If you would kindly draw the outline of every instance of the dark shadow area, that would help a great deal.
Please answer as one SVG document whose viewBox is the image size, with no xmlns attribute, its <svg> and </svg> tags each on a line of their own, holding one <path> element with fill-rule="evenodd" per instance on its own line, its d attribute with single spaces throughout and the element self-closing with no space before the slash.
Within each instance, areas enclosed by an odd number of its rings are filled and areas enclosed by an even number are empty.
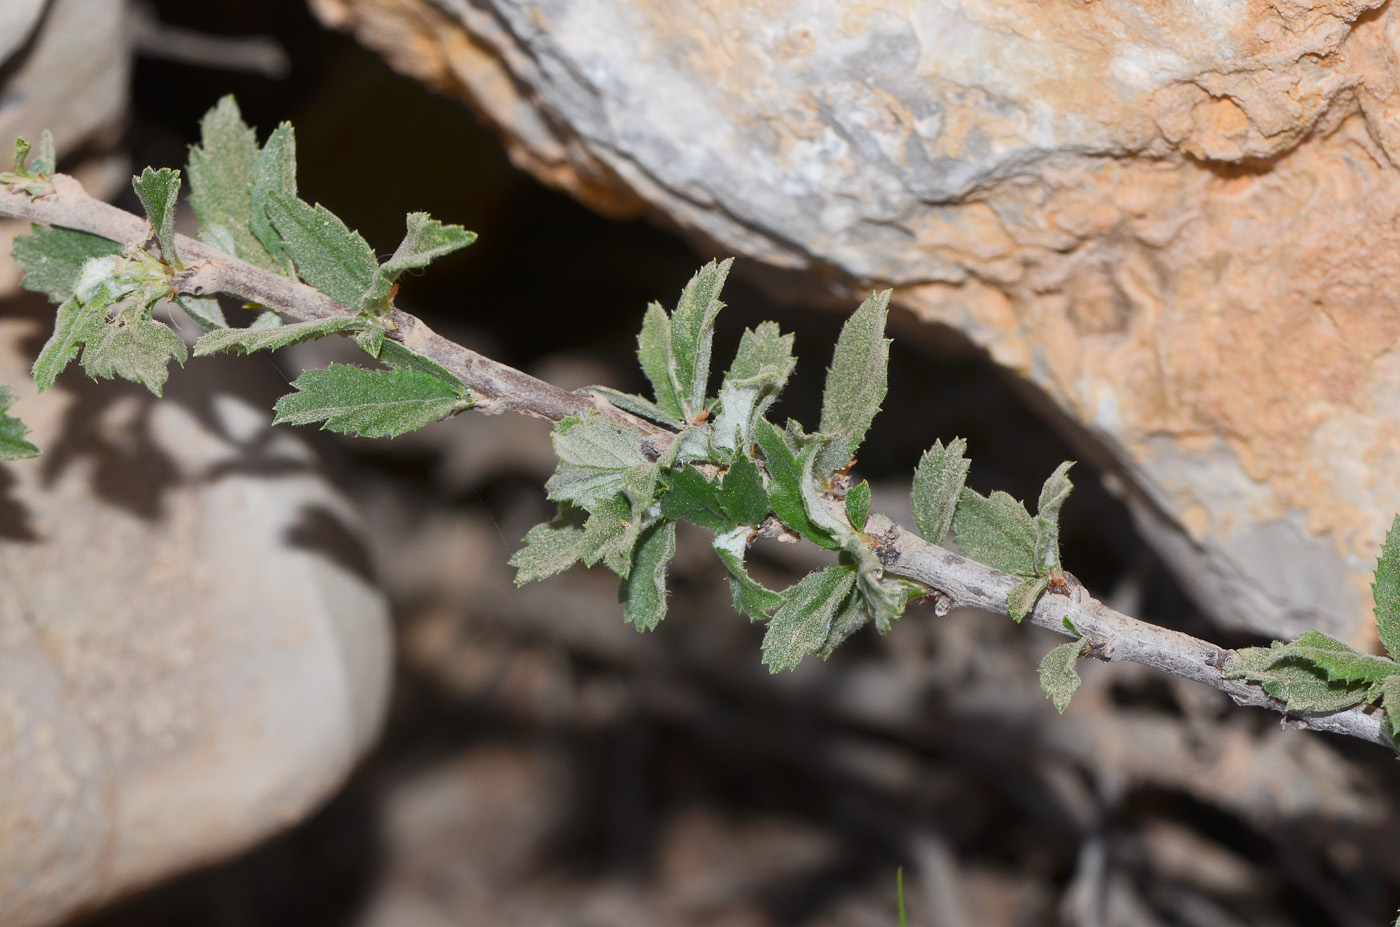
<svg viewBox="0 0 1400 927">
<path fill-rule="evenodd" d="M 287 530 L 285 540 L 290 547 L 319 554 L 354 575 L 371 584 L 376 580 L 372 563 L 358 532 L 351 529 L 340 516 L 324 507 L 312 506 L 301 509 L 295 523 Z"/>
</svg>

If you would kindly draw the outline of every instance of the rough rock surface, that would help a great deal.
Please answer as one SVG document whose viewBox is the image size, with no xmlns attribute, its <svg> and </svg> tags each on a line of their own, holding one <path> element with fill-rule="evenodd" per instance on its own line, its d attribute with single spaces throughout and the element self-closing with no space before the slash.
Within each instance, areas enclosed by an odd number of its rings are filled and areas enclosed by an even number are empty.
<svg viewBox="0 0 1400 927">
<path fill-rule="evenodd" d="M 602 210 L 654 209 L 726 250 L 838 279 L 851 291 L 893 284 L 898 302 L 926 320 L 954 325 L 1049 394 L 1123 470 L 1134 510 L 1199 599 L 1223 622 L 1282 635 L 1311 625 L 1364 638 L 1374 557 L 1400 499 L 1400 304 L 1394 291 L 1400 241 L 1400 12 L 1379 0 L 1148 2 L 1102 0 L 815 3 L 624 0 L 309 0 L 324 22 L 352 31 L 402 70 L 465 98 L 503 130 L 516 161 Z"/>
<path fill-rule="evenodd" d="M 269 429 L 269 414 L 215 387 L 228 372 L 206 362 L 175 373 L 161 402 L 121 383 L 90 384 L 78 373 L 38 398 L 27 376 L 28 358 L 43 336 L 39 314 L 19 315 L 11 300 L 0 323 L 0 381 L 16 385 L 21 413 L 45 456 L 0 467 L 0 796 L 0 922 L 10 927 L 50 924 L 173 874 L 227 857 L 301 819 L 337 787 L 380 728 L 391 674 L 387 605 L 359 568 L 363 558 L 345 502 L 325 481 L 315 455 L 290 431 Z"/>
</svg>

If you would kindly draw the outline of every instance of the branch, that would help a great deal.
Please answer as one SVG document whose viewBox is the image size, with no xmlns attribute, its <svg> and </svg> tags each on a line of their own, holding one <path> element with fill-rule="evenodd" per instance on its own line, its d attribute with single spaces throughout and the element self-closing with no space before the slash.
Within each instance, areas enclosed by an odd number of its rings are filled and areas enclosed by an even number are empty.
<svg viewBox="0 0 1400 927">
<path fill-rule="evenodd" d="M 1238 704 L 1283 711 L 1282 704 L 1266 695 L 1257 684 L 1222 677 L 1221 670 L 1238 658 L 1237 654 L 1188 635 L 1146 623 L 1114 611 L 1088 594 L 1070 575 L 1064 591 L 1051 590 L 1042 596 L 1029 619 L 1032 624 L 1074 637 L 1062 622 L 1067 617 L 1091 643 L 1089 655 L 1105 661 L 1128 660 L 1221 690 Z M 612 421 L 637 429 L 656 453 L 667 448 L 676 434 L 617 409 L 600 398 L 568 392 L 440 337 L 418 318 L 395 308 L 387 336 L 447 369 L 473 391 L 477 409 L 492 414 L 511 411 L 553 421 L 595 412 Z M 1008 594 L 1018 579 L 935 545 L 877 515 L 871 515 L 866 531 L 877 541 L 876 551 L 887 572 L 928 586 L 945 604 L 970 607 L 1009 616 Z M 303 322 L 354 313 L 305 284 L 262 270 L 194 239 L 176 235 L 176 247 L 187 268 L 175 276 L 176 293 L 195 295 L 224 292 Z M 54 192 L 36 198 L 0 185 L 0 215 L 88 232 L 122 243 L 147 241 L 151 226 L 142 218 L 90 197 L 75 179 L 58 173 L 52 176 Z M 1335 713 L 1290 716 L 1290 723 L 1390 746 L 1379 711 L 1360 706 Z"/>
</svg>

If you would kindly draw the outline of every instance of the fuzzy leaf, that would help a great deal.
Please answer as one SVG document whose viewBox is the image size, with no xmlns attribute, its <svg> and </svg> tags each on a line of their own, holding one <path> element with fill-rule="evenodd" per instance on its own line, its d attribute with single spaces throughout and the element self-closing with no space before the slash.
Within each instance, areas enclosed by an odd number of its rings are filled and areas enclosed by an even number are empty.
<svg viewBox="0 0 1400 927">
<path fill-rule="evenodd" d="M 121 245 L 103 237 L 69 229 L 34 226 L 29 233 L 15 239 L 11 255 L 25 274 L 21 284 L 27 290 L 46 294 L 55 304 L 62 304 L 73 296 L 83 268 L 90 259 L 118 255 L 123 250 Z"/>
<path fill-rule="evenodd" d="M 820 435 L 824 442 L 817 452 L 813 464 L 813 474 L 826 484 L 830 485 L 830 476 L 837 471 L 843 471 L 849 468 L 853 462 L 852 449 L 846 438 L 838 435 Z"/>
<path fill-rule="evenodd" d="M 283 122 L 271 133 L 263 146 L 254 157 L 250 204 L 249 229 L 284 274 L 290 276 L 292 270 L 282 237 L 277 231 L 268 215 L 269 197 L 273 192 L 295 198 L 297 193 L 295 133 L 290 123 Z"/>
<path fill-rule="evenodd" d="M 964 485 L 970 462 L 966 457 L 966 440 L 956 437 L 945 447 L 941 441 L 935 441 L 933 447 L 923 455 L 916 470 L 912 491 L 913 516 L 920 533 L 930 543 L 941 544 L 951 530 L 957 502 Z"/>
<path fill-rule="evenodd" d="M 23 438 L 31 431 L 19 418 L 8 414 L 9 409 L 13 406 L 17 398 L 9 386 L 0 384 L 0 460 L 9 461 L 34 457 L 40 454 L 39 448 Z"/>
<path fill-rule="evenodd" d="M 386 339 L 381 344 L 377 357 L 384 365 L 397 370 L 415 370 L 441 380 L 451 385 L 462 398 L 470 397 L 470 391 L 457 377 L 444 367 L 392 340 Z"/>
<path fill-rule="evenodd" d="M 715 321 L 724 304 L 718 298 L 732 264 L 730 259 L 722 262 L 711 261 L 695 274 L 685 287 L 670 321 L 671 350 L 670 361 L 671 381 L 674 385 L 685 420 L 694 423 L 705 405 Z"/>
<path fill-rule="evenodd" d="M 385 340 L 385 334 L 382 328 L 376 325 L 371 325 L 356 332 L 353 337 L 356 344 L 367 355 L 375 359 L 379 359 Z"/>
<path fill-rule="evenodd" d="M 843 327 L 826 380 L 819 432 L 844 438 L 852 453 L 859 447 L 884 398 L 887 388 L 887 371 L 890 340 L 884 337 L 890 293 L 888 289 L 865 300 Z"/>
<path fill-rule="evenodd" d="M 1040 686 L 1045 695 L 1051 700 L 1058 713 L 1062 714 L 1069 706 L 1071 698 L 1080 687 L 1081 680 L 1075 668 L 1076 662 L 1090 642 L 1086 636 L 1076 641 L 1055 647 L 1042 659 L 1038 671 Z"/>
<path fill-rule="evenodd" d="M 52 386 L 56 378 L 77 355 L 91 325 L 96 322 L 105 303 L 97 299 L 81 302 L 74 296 L 62 304 L 57 312 L 54 331 L 38 355 L 32 370 L 37 389 L 41 393 Z"/>
<path fill-rule="evenodd" d="M 326 369 L 306 371 L 291 384 L 298 392 L 286 395 L 276 402 L 274 424 L 305 424 L 324 421 L 322 428 L 342 433 L 370 437 L 392 437 L 420 428 L 453 412 L 471 407 L 471 400 L 448 383 L 416 370 L 369 370 L 351 365 L 333 364 Z"/>
<path fill-rule="evenodd" d="M 251 323 L 246 328 L 250 331 L 265 331 L 282 327 L 284 324 L 282 318 L 275 312 L 270 310 L 266 310 L 259 313 Z"/>
<path fill-rule="evenodd" d="M 586 566 L 592 566 L 600 560 L 615 573 L 625 579 L 631 569 L 633 548 L 638 540 L 639 525 L 632 519 L 632 508 L 627 499 L 619 494 L 593 503 L 585 528 L 582 541 L 582 559 Z"/>
<path fill-rule="evenodd" d="M 430 262 L 474 243 L 477 237 L 475 233 L 464 229 L 461 225 L 446 224 L 434 219 L 426 212 L 409 213 L 406 219 L 407 230 L 404 238 L 392 256 L 379 269 L 381 276 L 392 282 L 405 270 L 427 266 Z"/>
<path fill-rule="evenodd" d="M 801 490 L 807 515 L 811 522 L 845 547 L 855 546 L 865 548 L 864 543 L 845 521 L 841 519 L 830 510 L 823 495 L 825 481 L 819 481 L 816 474 L 816 462 L 827 443 L 826 436 L 815 436 L 821 439 L 808 444 L 798 456 L 797 462 L 802 471 Z"/>
<path fill-rule="evenodd" d="M 842 547 L 829 533 L 819 528 L 808 518 L 802 492 L 802 469 L 792 448 L 783 435 L 764 418 L 756 422 L 755 437 L 764 457 L 765 467 L 771 479 L 769 490 L 772 510 L 784 524 L 805 538 L 827 549 L 836 550 Z"/>
<path fill-rule="evenodd" d="M 1260 684 L 1268 695 L 1284 702 L 1289 711 L 1328 712 L 1346 709 L 1365 700 L 1368 688 L 1362 684 L 1328 680 L 1326 671 L 1294 653 L 1289 653 L 1286 645 L 1276 642 L 1268 648 L 1243 648 L 1237 651 L 1239 659 L 1221 668 L 1224 678 L 1244 678 Z"/>
<path fill-rule="evenodd" d="M 178 296 L 175 301 L 195 322 L 207 331 L 225 329 L 229 327 L 217 299 L 212 297 Z"/>
<path fill-rule="evenodd" d="M 1389 722 L 1392 739 L 1400 739 L 1400 676 L 1391 675 L 1385 678 L 1380 685 L 1381 699 Z"/>
<path fill-rule="evenodd" d="M 183 365 L 188 355 L 184 342 L 167 325 L 144 317 L 123 313 L 116 321 L 105 322 L 99 317 L 91 317 L 85 333 L 81 362 L 86 372 L 95 379 L 118 377 L 143 384 L 156 396 L 161 396 L 168 373 L 168 363 L 173 359 Z"/>
<path fill-rule="evenodd" d="M 244 123 L 233 96 L 225 96 L 201 120 L 202 144 L 191 148 L 187 172 L 190 185 L 189 202 L 201 220 L 200 238 L 207 243 L 231 253 L 260 267 L 276 272 L 283 269 L 253 231 L 255 170 L 259 150 L 254 130 Z"/>
<path fill-rule="evenodd" d="M 831 626 L 826 639 L 816 653 L 824 660 L 829 658 L 838 646 L 863 627 L 870 621 L 870 615 L 863 597 L 858 590 L 852 590 L 842 602 L 831 622 Z"/>
<path fill-rule="evenodd" d="M 1296 654 L 1324 670 L 1331 681 L 1361 682 L 1373 684 L 1393 675 L 1400 674 L 1400 666 L 1388 659 L 1358 652 L 1344 642 L 1316 631 L 1306 631 L 1296 640 L 1282 648 L 1282 652 Z"/>
<path fill-rule="evenodd" d="M 301 279 L 338 303 L 357 312 L 379 269 L 374 253 L 359 234 L 348 229 L 339 218 L 319 204 L 313 206 L 295 197 L 272 190 L 268 195 L 267 213 L 275 229 L 281 236 L 287 253 L 291 258 Z"/>
<path fill-rule="evenodd" d="M 996 491 L 989 497 L 985 497 L 965 487 L 960 494 L 953 521 L 959 547 L 970 558 L 999 570 L 1023 577 L 1038 576 L 1039 563 L 1036 549 L 1037 533 L 1035 523 L 1022 504 L 1004 492 Z"/>
<path fill-rule="evenodd" d="M 39 150 L 29 168 L 30 172 L 36 175 L 45 175 L 52 174 L 56 169 L 56 152 L 53 137 L 49 129 L 43 129 L 40 135 Z"/>
<path fill-rule="evenodd" d="M 679 429 L 685 426 L 682 420 L 671 416 L 662 411 L 660 407 L 642 397 L 600 386 L 590 386 L 589 391 L 601 396 L 614 406 L 626 412 L 646 418 L 674 429 Z"/>
<path fill-rule="evenodd" d="M 783 595 L 767 588 L 751 578 L 744 565 L 751 528 L 741 526 L 717 535 L 713 542 L 713 547 L 730 574 L 731 588 L 735 610 L 755 621 L 767 620 L 769 612 L 782 605 Z"/>
<path fill-rule="evenodd" d="M 871 498 L 871 491 L 868 481 L 863 481 L 849 489 L 845 501 L 845 509 L 852 526 L 858 531 L 863 532 L 868 518 Z"/>
<path fill-rule="evenodd" d="M 652 631 L 664 618 L 667 612 L 666 593 L 666 569 L 676 550 L 676 531 L 674 522 L 664 521 L 655 524 L 642 533 L 628 577 L 621 585 L 619 597 L 624 604 L 624 619 L 640 631 Z"/>
<path fill-rule="evenodd" d="M 564 504 L 556 519 L 537 525 L 526 534 L 523 547 L 511 557 L 509 564 L 516 568 L 515 585 L 520 586 L 555 575 L 569 568 L 582 557 L 585 511 Z"/>
<path fill-rule="evenodd" d="M 22 136 L 15 139 L 12 154 L 12 173 L 18 175 L 25 175 L 29 173 L 26 164 L 31 148 L 29 140 Z"/>
<path fill-rule="evenodd" d="M 684 519 L 705 528 L 718 532 L 726 532 L 736 527 L 721 503 L 719 485 L 708 481 L 702 472 L 690 465 L 681 469 L 669 471 L 665 477 L 669 490 L 660 500 L 660 511 L 662 516 L 670 519 Z"/>
<path fill-rule="evenodd" d="M 723 478 L 720 499 L 721 505 L 726 514 L 738 525 L 759 525 L 770 511 L 769 497 L 764 487 L 763 480 L 756 464 L 742 454 L 729 469 Z"/>
<path fill-rule="evenodd" d="M 671 321 L 664 309 L 658 303 L 651 303 L 647 309 L 638 339 L 638 358 L 643 371 L 653 387 L 658 410 L 677 423 L 683 422 L 685 417 L 671 373 Z"/>
<path fill-rule="evenodd" d="M 736 450 L 752 442 L 756 419 L 764 414 L 781 391 L 796 364 L 792 352 L 794 335 L 782 335 L 776 323 L 764 322 L 755 330 L 745 330 L 734 361 L 724 379 L 719 395 L 719 412 L 714 421 L 714 445 L 729 450 Z"/>
<path fill-rule="evenodd" d="M 1061 578 L 1063 574 L 1059 548 L 1059 511 L 1073 488 L 1067 474 L 1074 462 L 1066 461 L 1059 465 L 1043 485 L 1038 502 L 1036 547 L 1039 573 Z"/>
<path fill-rule="evenodd" d="M 806 654 L 815 652 L 825 644 L 837 613 L 855 583 L 856 571 L 852 567 L 836 566 L 809 574 L 785 592 L 783 603 L 770 619 L 762 646 L 764 663 L 773 673 L 795 668 Z"/>
<path fill-rule="evenodd" d="M 587 507 L 622 492 L 624 477 L 629 468 L 650 465 L 643 454 L 639 435 L 631 430 L 591 415 L 586 419 L 569 418 L 557 423 L 551 439 L 560 466 L 545 486 L 552 501 L 569 501 Z"/>
<path fill-rule="evenodd" d="M 304 341 L 320 339 L 336 333 L 356 328 L 366 323 L 353 316 L 333 316 L 324 319 L 281 325 L 270 328 L 226 328 L 208 332 L 197 340 L 194 349 L 194 356 L 205 356 L 221 352 L 232 352 L 236 354 L 248 354 L 261 350 L 272 350 Z"/>
<path fill-rule="evenodd" d="M 1036 603 L 1051 581 L 1049 576 L 1027 578 L 1011 589 L 1008 595 L 1008 608 L 1010 615 L 1015 622 L 1019 623 L 1032 612 Z"/>
<path fill-rule="evenodd" d="M 174 248 L 175 224 L 174 215 L 181 184 L 180 172 L 165 167 L 158 171 L 146 166 L 141 174 L 133 178 L 133 187 L 143 206 L 154 233 L 158 240 L 164 262 L 177 269 L 184 267 Z"/>
<path fill-rule="evenodd" d="M 1377 566 L 1372 587 L 1375 604 L 1375 614 L 1379 636 L 1388 654 L 1393 658 L 1400 658 L 1400 515 L 1397 514 L 1386 537 Z"/>
</svg>

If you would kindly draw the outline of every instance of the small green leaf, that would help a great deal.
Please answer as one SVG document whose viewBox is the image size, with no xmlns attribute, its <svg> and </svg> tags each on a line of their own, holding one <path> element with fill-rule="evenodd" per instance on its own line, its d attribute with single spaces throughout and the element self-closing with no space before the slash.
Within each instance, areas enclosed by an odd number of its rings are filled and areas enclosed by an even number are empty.
<svg viewBox="0 0 1400 927">
<path fill-rule="evenodd" d="M 887 371 L 890 340 L 884 337 L 890 292 L 886 290 L 867 298 L 843 326 L 827 376 L 819 431 L 823 434 L 842 437 L 846 441 L 852 454 L 859 447 L 884 398 L 887 388 Z"/>
<path fill-rule="evenodd" d="M 8 461 L 31 458 L 40 455 L 39 448 L 23 438 L 31 431 L 19 418 L 7 414 L 17 399 L 9 385 L 0 384 L 0 460 Z"/>
<path fill-rule="evenodd" d="M 427 266 L 430 262 L 474 243 L 477 237 L 475 233 L 466 230 L 460 225 L 445 224 L 432 218 L 425 212 L 409 213 L 406 220 L 407 231 L 404 238 L 392 256 L 380 268 L 380 276 L 392 282 L 405 270 Z"/>
<path fill-rule="evenodd" d="M 1072 484 L 1066 475 L 1074 462 L 1068 461 L 1061 463 L 1044 483 L 1038 502 L 1036 547 L 1039 573 L 1059 578 L 1063 576 L 1059 547 L 1059 514 L 1062 506 L 1072 489 Z"/>
<path fill-rule="evenodd" d="M 380 362 L 396 370 L 415 370 L 441 380 L 450 385 L 464 398 L 470 397 L 470 391 L 460 379 L 448 370 L 430 359 L 414 352 L 395 341 L 386 338 L 380 345 L 377 357 Z"/>
<path fill-rule="evenodd" d="M 941 441 L 935 441 L 933 447 L 923 455 L 916 470 L 912 491 L 913 516 L 920 533 L 930 543 L 941 544 L 951 529 L 958 498 L 964 486 L 970 462 L 966 458 L 966 440 L 956 437 L 945 447 Z"/>
<path fill-rule="evenodd" d="M 985 497 L 966 487 L 960 493 L 953 521 L 959 547 L 970 558 L 999 570 L 1023 577 L 1038 576 L 1040 564 L 1036 549 L 1037 537 L 1036 524 L 1022 504 L 1004 492 L 996 491 L 989 497 Z"/>
<path fill-rule="evenodd" d="M 855 583 L 857 573 L 852 567 L 836 566 L 809 574 L 784 592 L 784 601 L 770 620 L 762 646 L 764 663 L 774 673 L 796 667 L 805 655 L 815 652 L 825 644 L 837 613 Z"/>
<path fill-rule="evenodd" d="M 12 172 L 18 175 L 25 175 L 29 173 L 26 164 L 31 148 L 29 140 L 22 136 L 15 139 L 12 156 Z"/>
<path fill-rule="evenodd" d="M 824 660 L 828 659 L 839 645 L 866 625 L 871 620 L 865 599 L 859 589 L 853 589 L 842 602 L 831 622 L 831 626 L 826 639 L 816 653 Z"/>
<path fill-rule="evenodd" d="M 1008 595 L 1008 611 L 1015 622 L 1019 623 L 1032 612 L 1036 603 L 1051 581 L 1049 576 L 1026 578 L 1011 589 Z"/>
<path fill-rule="evenodd" d="M 694 423 L 705 405 L 715 321 L 724 304 L 718 298 L 732 264 L 732 258 L 721 262 L 711 261 L 695 274 L 685 287 L 670 321 L 671 350 L 670 357 L 670 378 L 679 399 L 684 419 Z"/>
<path fill-rule="evenodd" d="M 667 612 L 666 593 L 666 569 L 676 550 L 676 531 L 674 522 L 661 521 L 644 531 L 637 545 L 629 575 L 620 587 L 619 598 L 624 604 L 624 619 L 640 631 L 652 631 L 664 618 Z"/>
<path fill-rule="evenodd" d="M 660 500 L 660 510 L 662 517 L 673 519 L 684 519 L 705 528 L 718 532 L 727 532 L 736 526 L 721 504 L 720 486 L 707 480 L 703 473 L 691 465 L 681 469 L 669 471 L 664 475 L 669 490 Z"/>
<path fill-rule="evenodd" d="M 378 359 L 385 341 L 384 330 L 377 325 L 371 325 L 354 333 L 354 340 L 363 352 L 373 358 Z"/>
<path fill-rule="evenodd" d="M 1237 651 L 1238 659 L 1221 668 L 1224 678 L 1244 678 L 1259 684 L 1269 696 L 1284 702 L 1289 711 L 1324 712 L 1343 710 L 1366 700 L 1367 688 L 1364 684 L 1328 680 L 1326 671 L 1295 653 L 1288 652 L 1287 645 L 1275 641 L 1269 648 L 1243 648 Z"/>
<path fill-rule="evenodd" d="M 296 161 L 296 147 L 294 130 L 290 123 L 282 122 L 269 136 L 266 142 L 254 157 L 250 195 L 249 229 L 277 265 L 282 275 L 291 276 L 292 269 L 282 237 L 277 231 L 268 215 L 269 197 L 274 193 L 294 198 L 297 194 Z"/>
<path fill-rule="evenodd" d="M 559 468 L 546 485 L 549 498 L 554 501 L 569 501 L 586 507 L 622 492 L 624 476 L 630 468 L 650 465 L 642 452 L 640 436 L 634 430 L 602 420 L 594 414 L 585 419 L 568 418 L 558 423 L 551 437 Z"/>
<path fill-rule="evenodd" d="M 764 418 L 756 422 L 755 437 L 764 457 L 765 466 L 771 481 L 769 489 L 772 510 L 784 524 L 805 538 L 827 549 L 836 550 L 842 546 L 829 533 L 819 528 L 808 518 L 802 490 L 802 469 L 794 452 L 782 433 Z"/>
<path fill-rule="evenodd" d="M 52 386 L 57 377 L 77 355 L 90 327 L 97 319 L 105 303 L 97 299 L 81 302 L 74 296 L 62 304 L 57 313 L 54 331 L 38 355 L 32 370 L 37 389 L 41 393 Z"/>
<path fill-rule="evenodd" d="M 776 323 L 764 322 L 755 330 L 746 330 L 742 336 L 735 360 L 726 374 L 719 395 L 719 413 L 713 421 L 715 446 L 730 450 L 739 449 L 752 442 L 755 423 L 777 398 L 796 364 L 792 351 L 794 335 L 782 335 Z"/>
<path fill-rule="evenodd" d="M 658 406 L 642 397 L 600 386 L 590 386 L 587 390 L 601 396 L 614 406 L 629 413 L 643 417 L 677 430 L 685 426 L 681 419 L 672 417 L 661 410 Z"/>
<path fill-rule="evenodd" d="M 226 328 L 209 332 L 199 338 L 194 347 L 194 356 L 205 356 L 222 352 L 232 352 L 236 354 L 248 354 L 262 350 L 272 350 L 304 341 L 320 339 L 336 333 L 357 328 L 365 324 L 362 320 L 346 315 L 277 326 L 270 328 Z"/>
<path fill-rule="evenodd" d="M 752 579 L 744 565 L 751 528 L 740 526 L 729 531 L 717 534 L 713 542 L 713 548 L 729 572 L 735 610 L 755 621 L 767 620 L 769 612 L 781 605 L 783 601 L 782 594 L 769 589 Z"/>
<path fill-rule="evenodd" d="M 451 384 L 415 370 L 369 370 L 351 365 L 333 364 L 326 369 L 307 371 L 291 384 L 298 392 L 286 395 L 276 402 L 274 424 L 307 424 L 324 420 L 323 429 L 368 437 L 393 437 L 422 427 L 447 415 L 471 406 L 470 398 L 463 397 Z"/>
<path fill-rule="evenodd" d="M 61 304 L 73 296 L 84 266 L 90 259 L 120 255 L 122 245 L 102 237 L 69 229 L 34 226 L 29 233 L 15 239 L 11 255 L 25 275 L 21 284 L 26 290 L 46 294 L 54 303 Z"/>
<path fill-rule="evenodd" d="M 762 476 L 756 464 L 746 456 L 740 456 L 724 475 L 720 495 L 720 503 L 726 514 L 738 525 L 760 525 L 770 510 L 769 496 L 764 487 Z"/>
<path fill-rule="evenodd" d="M 1393 675 L 1385 678 L 1380 684 L 1381 699 L 1389 722 L 1392 739 L 1400 738 L 1400 676 Z"/>
<path fill-rule="evenodd" d="M 274 311 L 266 310 L 259 313 L 254 319 L 246 328 L 250 331 L 266 331 L 283 327 L 283 319 Z"/>
<path fill-rule="evenodd" d="M 587 513 L 580 509 L 564 504 L 555 519 L 535 526 L 525 535 L 524 546 L 511 557 L 509 564 L 516 568 L 515 585 L 520 586 L 555 575 L 569 568 L 582 557 L 584 524 Z"/>
<path fill-rule="evenodd" d="M 845 502 L 846 513 L 853 527 L 858 531 L 863 532 L 868 518 L 871 498 L 871 491 L 868 481 L 863 481 L 848 490 Z"/>
<path fill-rule="evenodd" d="M 1072 697 L 1080 687 L 1081 681 L 1074 665 L 1090 642 L 1087 637 L 1082 637 L 1075 642 L 1061 645 L 1051 650 L 1041 661 L 1038 672 L 1041 689 L 1052 702 L 1058 713 L 1063 714 L 1069 706 Z"/>
<path fill-rule="evenodd" d="M 191 147 L 187 172 L 190 188 L 189 202 L 201 221 L 200 238 L 209 244 L 268 270 L 279 272 L 284 269 L 253 232 L 255 167 L 259 151 L 255 132 L 243 122 L 240 111 L 232 96 L 225 96 L 201 120 L 201 145 Z"/>
<path fill-rule="evenodd" d="M 182 270 L 183 266 L 176 252 L 174 244 L 175 228 L 175 212 L 181 185 L 180 172 L 165 167 L 158 171 L 146 166 L 141 174 L 133 178 L 133 187 L 144 208 L 152 229 L 158 240 L 163 260 L 172 267 Z"/>
<path fill-rule="evenodd" d="M 1388 654 L 1393 658 L 1400 658 L 1400 515 L 1397 514 L 1386 537 L 1378 563 L 1372 588 L 1375 606 L 1378 634 Z"/>
<path fill-rule="evenodd" d="M 685 417 L 671 372 L 672 363 L 671 322 L 665 310 L 658 303 L 651 303 L 647 309 L 638 339 L 638 358 L 643 371 L 653 387 L 658 409 L 674 422 L 682 423 Z"/>
<path fill-rule="evenodd" d="M 112 322 L 103 321 L 100 316 L 91 317 L 83 336 L 84 346 L 80 363 L 93 379 L 118 377 L 143 384 L 156 396 L 161 396 L 168 374 L 168 363 L 173 359 L 183 366 L 188 354 L 185 343 L 167 326 L 142 315 L 139 311 L 123 312 Z"/>
<path fill-rule="evenodd" d="M 178 296 L 175 301 L 195 322 L 207 331 L 229 328 L 217 298 L 210 297 Z"/>
<path fill-rule="evenodd" d="M 626 579 L 631 568 L 633 549 L 638 540 L 640 525 L 632 518 L 632 506 L 622 495 L 617 495 L 593 502 L 583 535 L 581 556 L 586 566 L 592 566 L 600 560 L 617 575 Z"/>
<path fill-rule="evenodd" d="M 826 485 L 830 485 L 830 474 L 848 469 L 853 464 L 853 455 L 851 447 L 845 437 L 837 435 L 819 435 L 823 440 L 823 444 L 816 454 L 813 467 L 813 474 L 822 480 Z"/>
<path fill-rule="evenodd" d="M 295 266 L 300 278 L 336 302 L 358 312 L 379 268 L 374 253 L 359 234 L 350 230 L 339 218 L 319 204 L 313 206 L 295 197 L 276 191 L 269 191 L 267 213 Z"/>
<path fill-rule="evenodd" d="M 1400 674 L 1400 666 L 1388 659 L 1358 652 L 1344 642 L 1316 631 L 1306 631 L 1294 642 L 1282 647 L 1282 652 L 1296 654 L 1324 670 L 1331 681 L 1361 682 L 1373 684 L 1393 675 Z"/>
<path fill-rule="evenodd" d="M 821 435 L 813 437 L 821 439 L 808 444 L 798 456 L 797 462 L 802 471 L 801 490 L 807 515 L 811 522 L 846 548 L 854 545 L 861 548 L 865 546 L 858 533 L 854 532 L 848 524 L 829 509 L 825 497 L 825 480 L 819 480 L 816 474 L 816 462 L 829 439 Z"/>
</svg>

